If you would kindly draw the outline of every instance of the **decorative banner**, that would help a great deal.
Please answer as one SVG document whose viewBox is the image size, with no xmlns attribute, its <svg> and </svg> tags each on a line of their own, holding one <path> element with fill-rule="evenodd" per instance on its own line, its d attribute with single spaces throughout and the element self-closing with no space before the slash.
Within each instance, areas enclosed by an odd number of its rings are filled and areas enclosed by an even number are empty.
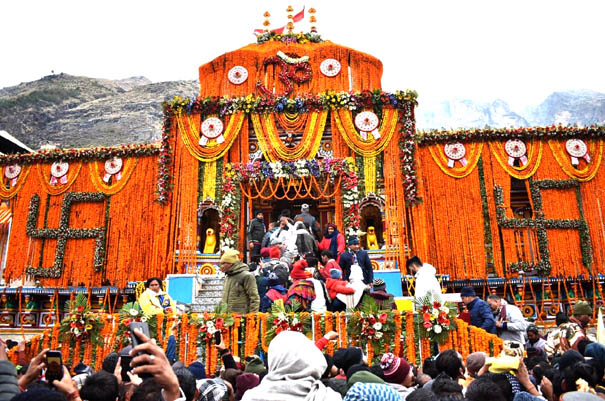
<svg viewBox="0 0 605 401">
<path fill-rule="evenodd" d="M 15 196 L 24 185 L 31 169 L 32 165 L 25 165 L 22 167 L 16 164 L 5 167 L 3 176 L 1 177 L 0 192 L 0 199 L 7 200 Z M 10 167 L 14 168 L 11 172 Z"/>
<path fill-rule="evenodd" d="M 572 178 L 582 182 L 592 180 L 596 175 L 602 162 L 603 150 L 603 140 L 590 140 L 582 141 L 586 147 L 585 152 L 581 143 L 575 142 L 571 142 L 572 150 L 578 157 L 571 155 L 568 149 L 568 141 L 564 142 L 559 140 L 549 140 L 548 143 L 557 162 L 565 173 Z M 580 169 L 574 163 L 573 158 L 579 159 L 584 158 L 587 162 L 586 168 Z M 585 157 L 592 154 L 594 159 L 589 158 L 590 162 Z M 578 149 L 574 148 L 577 144 Z"/>
<path fill-rule="evenodd" d="M 500 141 L 489 141 L 489 147 L 494 157 L 500 166 L 511 176 L 520 180 L 524 180 L 532 177 L 539 167 L 542 158 L 543 142 L 537 139 L 527 142 L 523 142 L 515 138 L 504 143 Z M 510 165 L 510 157 L 517 157 L 522 153 L 525 158 L 525 164 L 519 156 L 520 166 Z M 513 142 L 518 148 L 512 147 L 511 151 L 513 156 L 508 152 L 507 145 L 511 148 L 510 141 L 519 141 L 524 145 L 521 148 L 520 144 Z M 526 152 L 520 152 L 524 149 Z"/>
<path fill-rule="evenodd" d="M 440 169 L 447 175 L 454 178 L 463 178 L 470 174 L 474 169 L 481 155 L 483 147 L 483 142 L 473 143 L 466 144 L 463 157 L 467 159 L 467 162 L 460 167 L 450 167 L 449 164 L 451 159 L 445 153 L 441 145 L 429 145 L 428 148 L 433 159 Z M 460 155 L 460 149 L 456 155 Z"/>
<path fill-rule="evenodd" d="M 66 176 L 69 170 L 69 163 L 65 162 L 54 162 L 51 167 L 51 172 L 50 185 L 58 185 L 59 183 L 65 185 L 67 182 L 67 178 Z"/>
<path fill-rule="evenodd" d="M 514 163 L 516 159 L 519 159 L 522 165 L 524 166 L 527 164 L 528 160 L 526 156 L 527 152 L 526 146 L 524 142 L 518 139 L 511 139 L 506 142 L 505 147 L 506 152 L 509 156 L 508 160 L 508 164 L 514 167 Z"/>
<path fill-rule="evenodd" d="M 361 136 L 364 141 L 368 141 L 368 133 L 371 133 L 375 140 L 380 139 L 380 133 L 377 128 L 379 121 L 378 116 L 374 113 L 369 111 L 365 111 L 358 114 L 355 118 L 355 125 L 361 132 Z"/>
<path fill-rule="evenodd" d="M 325 59 L 320 65 L 320 70 L 322 74 L 328 77 L 335 77 L 339 73 L 341 69 L 341 65 L 339 61 L 335 59 Z"/>
<path fill-rule="evenodd" d="M 236 66 L 232 68 L 231 68 L 228 73 L 228 80 L 232 83 L 236 85 L 239 85 L 243 83 L 247 80 L 248 76 L 248 72 L 246 68 L 242 66 Z"/>
<path fill-rule="evenodd" d="M 377 139 L 370 138 L 370 141 L 362 141 L 353 122 L 351 110 L 341 109 L 332 111 L 333 121 L 332 129 L 339 133 L 343 138 L 349 147 L 356 153 L 362 156 L 369 157 L 374 157 L 381 153 L 390 142 L 396 129 L 399 114 L 397 110 L 389 108 L 383 108 L 381 125 L 379 131 L 381 136 Z"/>
<path fill-rule="evenodd" d="M 225 140 L 221 143 L 216 142 L 215 146 L 200 146 L 198 142 L 200 137 L 200 115 L 186 115 L 178 114 L 175 119 L 184 144 L 187 148 L 192 156 L 198 160 L 208 162 L 216 160 L 224 156 L 232 145 L 240 131 L 246 116 L 242 111 L 225 117 L 226 122 L 223 134 Z"/>
<path fill-rule="evenodd" d="M 107 184 L 115 174 L 116 181 L 120 181 L 122 177 L 121 173 L 123 165 L 122 159 L 118 157 L 113 158 L 108 160 L 104 163 L 105 174 L 102 180 Z"/>
<path fill-rule="evenodd" d="M 455 161 L 459 161 L 463 167 L 467 165 L 468 161 L 465 157 L 466 153 L 466 149 L 463 143 L 454 143 L 452 144 L 446 144 L 444 147 L 444 153 L 448 160 L 448 164 L 447 164 L 449 168 L 454 168 Z"/>
<path fill-rule="evenodd" d="M 591 161 L 590 156 L 587 150 L 587 145 L 583 140 L 579 139 L 570 139 L 565 143 L 566 150 L 571 157 L 571 163 L 575 166 L 579 165 L 579 158 L 584 158 L 588 164 Z"/>
<path fill-rule="evenodd" d="M 215 117 L 209 117 L 202 122 L 201 127 L 201 136 L 199 141 L 199 145 L 206 147 L 209 140 L 215 140 L 217 144 L 222 144 L 225 140 L 224 136 L 222 135 L 223 131 L 223 123 L 219 118 Z"/>
<path fill-rule="evenodd" d="M 130 157 L 126 159 L 118 158 L 110 159 L 104 162 L 102 161 L 91 161 L 88 165 L 90 177 L 93 184 L 96 190 L 107 195 L 113 195 L 118 193 L 126 186 L 130 179 L 139 160 L 139 157 Z M 109 179 L 105 180 L 109 173 L 117 179 L 112 179 L 109 185 Z M 111 164 L 112 160 L 114 163 L 113 167 Z"/>
<path fill-rule="evenodd" d="M 62 174 L 63 170 L 57 172 L 54 167 L 58 163 L 54 163 L 50 166 L 47 164 L 36 164 L 36 167 L 40 181 L 46 193 L 53 195 L 59 195 L 67 191 L 73 184 L 79 175 L 83 161 L 74 161 L 68 169 L 68 172 L 62 175 L 66 179 L 60 181 L 55 184 L 52 184 L 52 178 L 56 179 L 58 174 Z"/>
<path fill-rule="evenodd" d="M 298 145 L 290 147 L 286 146 L 280 138 L 275 122 L 273 113 L 261 114 L 255 113 L 251 114 L 253 126 L 258 140 L 259 145 L 265 157 L 269 161 L 275 161 L 280 160 L 289 161 L 293 161 L 301 159 L 311 159 L 315 157 L 320 145 L 327 118 L 328 111 L 322 111 L 318 112 L 309 112 L 305 129 Z"/>
</svg>

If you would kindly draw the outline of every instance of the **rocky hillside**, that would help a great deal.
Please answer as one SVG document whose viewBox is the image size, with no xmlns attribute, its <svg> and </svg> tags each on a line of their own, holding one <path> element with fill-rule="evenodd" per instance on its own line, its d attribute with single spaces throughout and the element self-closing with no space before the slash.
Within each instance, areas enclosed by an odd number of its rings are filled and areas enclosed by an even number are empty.
<svg viewBox="0 0 605 401">
<path fill-rule="evenodd" d="M 57 144 L 62 147 L 82 147 L 98 145 L 112 145 L 124 143 L 150 142 L 159 138 L 161 132 L 162 116 L 161 102 L 176 95 L 185 96 L 195 96 L 199 91 L 199 84 L 195 81 L 184 81 L 153 83 L 143 77 L 135 77 L 116 81 L 59 74 L 45 77 L 40 80 L 8 88 L 0 89 L 0 129 L 5 130 L 32 148 L 36 149 L 45 144 Z"/>
<path fill-rule="evenodd" d="M 198 81 L 184 81 L 153 83 L 143 77 L 134 77 L 122 80 L 108 80 L 59 74 L 0 90 L 0 130 L 5 130 L 35 150 L 45 144 L 57 144 L 62 147 L 80 147 L 129 143 L 151 142 L 160 138 L 162 122 L 162 102 L 176 95 L 191 97 L 199 93 Z M 436 101 L 420 98 L 420 104 L 416 113 L 418 129 L 508 127 L 560 124 L 580 125 L 605 124 L 605 94 L 591 91 L 554 92 L 540 104 L 522 111 L 514 111 L 504 100 L 496 100 L 490 103 L 482 103 L 467 99 L 448 99 Z"/>
</svg>

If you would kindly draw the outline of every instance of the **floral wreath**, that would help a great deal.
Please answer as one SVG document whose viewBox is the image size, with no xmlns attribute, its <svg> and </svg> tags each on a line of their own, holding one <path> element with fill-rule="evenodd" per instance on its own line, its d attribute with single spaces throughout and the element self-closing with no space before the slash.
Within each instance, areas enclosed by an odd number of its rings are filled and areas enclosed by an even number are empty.
<svg viewBox="0 0 605 401">
<path fill-rule="evenodd" d="M 157 338 L 157 320 L 155 315 L 146 315 L 142 310 L 138 302 L 128 302 L 119 310 L 119 322 L 116 334 L 116 342 L 114 346 L 114 350 L 118 348 L 119 346 L 124 347 L 131 344 L 129 324 L 133 322 L 147 322 L 150 334 L 152 338 Z"/>
<path fill-rule="evenodd" d="M 228 312 L 228 308 L 226 303 L 220 302 L 213 313 L 204 312 L 193 324 L 198 328 L 198 344 L 205 347 L 213 342 L 213 337 L 215 333 L 220 331 L 223 336 L 227 334 L 230 327 L 234 325 L 235 320 Z"/>
<path fill-rule="evenodd" d="M 283 300 L 279 299 L 272 304 L 270 315 L 267 320 L 267 324 L 266 343 L 268 344 L 275 336 L 283 331 L 296 331 L 305 334 L 305 335 L 311 331 L 311 323 L 310 314 L 307 312 L 293 312 L 300 308 L 300 303 L 294 299 L 290 305 L 285 306 Z"/>
<path fill-rule="evenodd" d="M 421 311 L 422 321 L 420 325 L 420 334 L 422 338 L 428 338 L 432 341 L 436 341 L 440 344 L 444 344 L 447 340 L 450 331 L 455 330 L 457 327 L 455 320 L 457 313 L 457 308 L 455 304 L 451 303 L 442 303 L 434 299 L 432 292 L 423 297 L 416 298 L 414 302 Z"/>
<path fill-rule="evenodd" d="M 247 163 L 234 163 L 225 165 L 222 197 L 219 203 L 222 218 L 220 227 L 221 241 L 221 248 L 237 249 L 239 213 L 241 201 L 241 189 L 239 184 L 245 181 L 283 178 L 298 179 L 304 177 L 324 177 L 334 183 L 338 177 L 342 177 L 341 184 L 343 208 L 344 236 L 355 236 L 359 234 L 360 221 L 358 179 L 355 169 L 355 163 L 349 158 L 345 159 L 328 159 L 298 160 L 294 162 L 273 162 L 259 161 Z"/>
<path fill-rule="evenodd" d="M 396 328 L 394 314 L 391 310 L 381 311 L 378 305 L 372 297 L 364 297 L 359 310 L 350 310 L 351 314 L 348 320 L 348 327 L 352 339 L 356 339 L 364 348 L 370 343 L 374 351 L 373 363 L 379 363 L 382 356 L 386 350 L 385 344 L 391 343 L 394 339 Z"/>
<path fill-rule="evenodd" d="M 103 322 L 99 314 L 92 312 L 88 303 L 88 298 L 82 293 L 78 293 L 73 301 L 69 301 L 67 306 L 70 311 L 60 324 L 60 333 L 63 338 L 72 341 L 78 342 L 89 341 L 95 346 L 101 345 L 103 342 L 100 332 L 103 327 Z"/>
</svg>

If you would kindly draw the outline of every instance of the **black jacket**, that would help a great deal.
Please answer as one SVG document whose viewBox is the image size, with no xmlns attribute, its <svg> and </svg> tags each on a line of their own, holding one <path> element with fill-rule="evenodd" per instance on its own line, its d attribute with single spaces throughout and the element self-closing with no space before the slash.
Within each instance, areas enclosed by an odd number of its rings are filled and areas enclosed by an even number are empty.
<svg viewBox="0 0 605 401">
<path fill-rule="evenodd" d="M 265 234 L 265 228 L 264 223 L 256 218 L 250 221 L 248 229 L 248 241 L 262 242 L 263 238 Z"/>
<path fill-rule="evenodd" d="M 358 263 L 363 273 L 364 278 L 363 281 L 366 284 L 371 284 L 373 281 L 373 270 L 371 262 L 368 253 L 364 250 L 359 250 L 356 255 Z M 340 257 L 339 264 L 343 272 L 343 279 L 348 281 L 351 270 L 351 267 L 353 263 L 353 255 L 351 251 L 347 249 Z"/>
</svg>

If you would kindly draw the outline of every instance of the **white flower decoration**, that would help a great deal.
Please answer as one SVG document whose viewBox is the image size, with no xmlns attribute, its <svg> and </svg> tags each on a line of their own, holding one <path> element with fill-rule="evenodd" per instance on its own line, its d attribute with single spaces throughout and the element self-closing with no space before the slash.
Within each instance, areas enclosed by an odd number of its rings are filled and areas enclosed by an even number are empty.
<svg viewBox="0 0 605 401">
<path fill-rule="evenodd" d="M 442 332 L 442 328 L 439 324 L 433 326 L 433 329 L 436 334 L 438 334 Z"/>
<path fill-rule="evenodd" d="M 374 329 L 377 330 L 377 331 L 382 329 L 382 323 L 378 322 L 376 322 L 373 326 Z"/>
<path fill-rule="evenodd" d="M 130 308 L 129 313 L 132 316 L 136 316 L 138 315 L 138 311 L 135 309 L 131 309 Z"/>
</svg>

